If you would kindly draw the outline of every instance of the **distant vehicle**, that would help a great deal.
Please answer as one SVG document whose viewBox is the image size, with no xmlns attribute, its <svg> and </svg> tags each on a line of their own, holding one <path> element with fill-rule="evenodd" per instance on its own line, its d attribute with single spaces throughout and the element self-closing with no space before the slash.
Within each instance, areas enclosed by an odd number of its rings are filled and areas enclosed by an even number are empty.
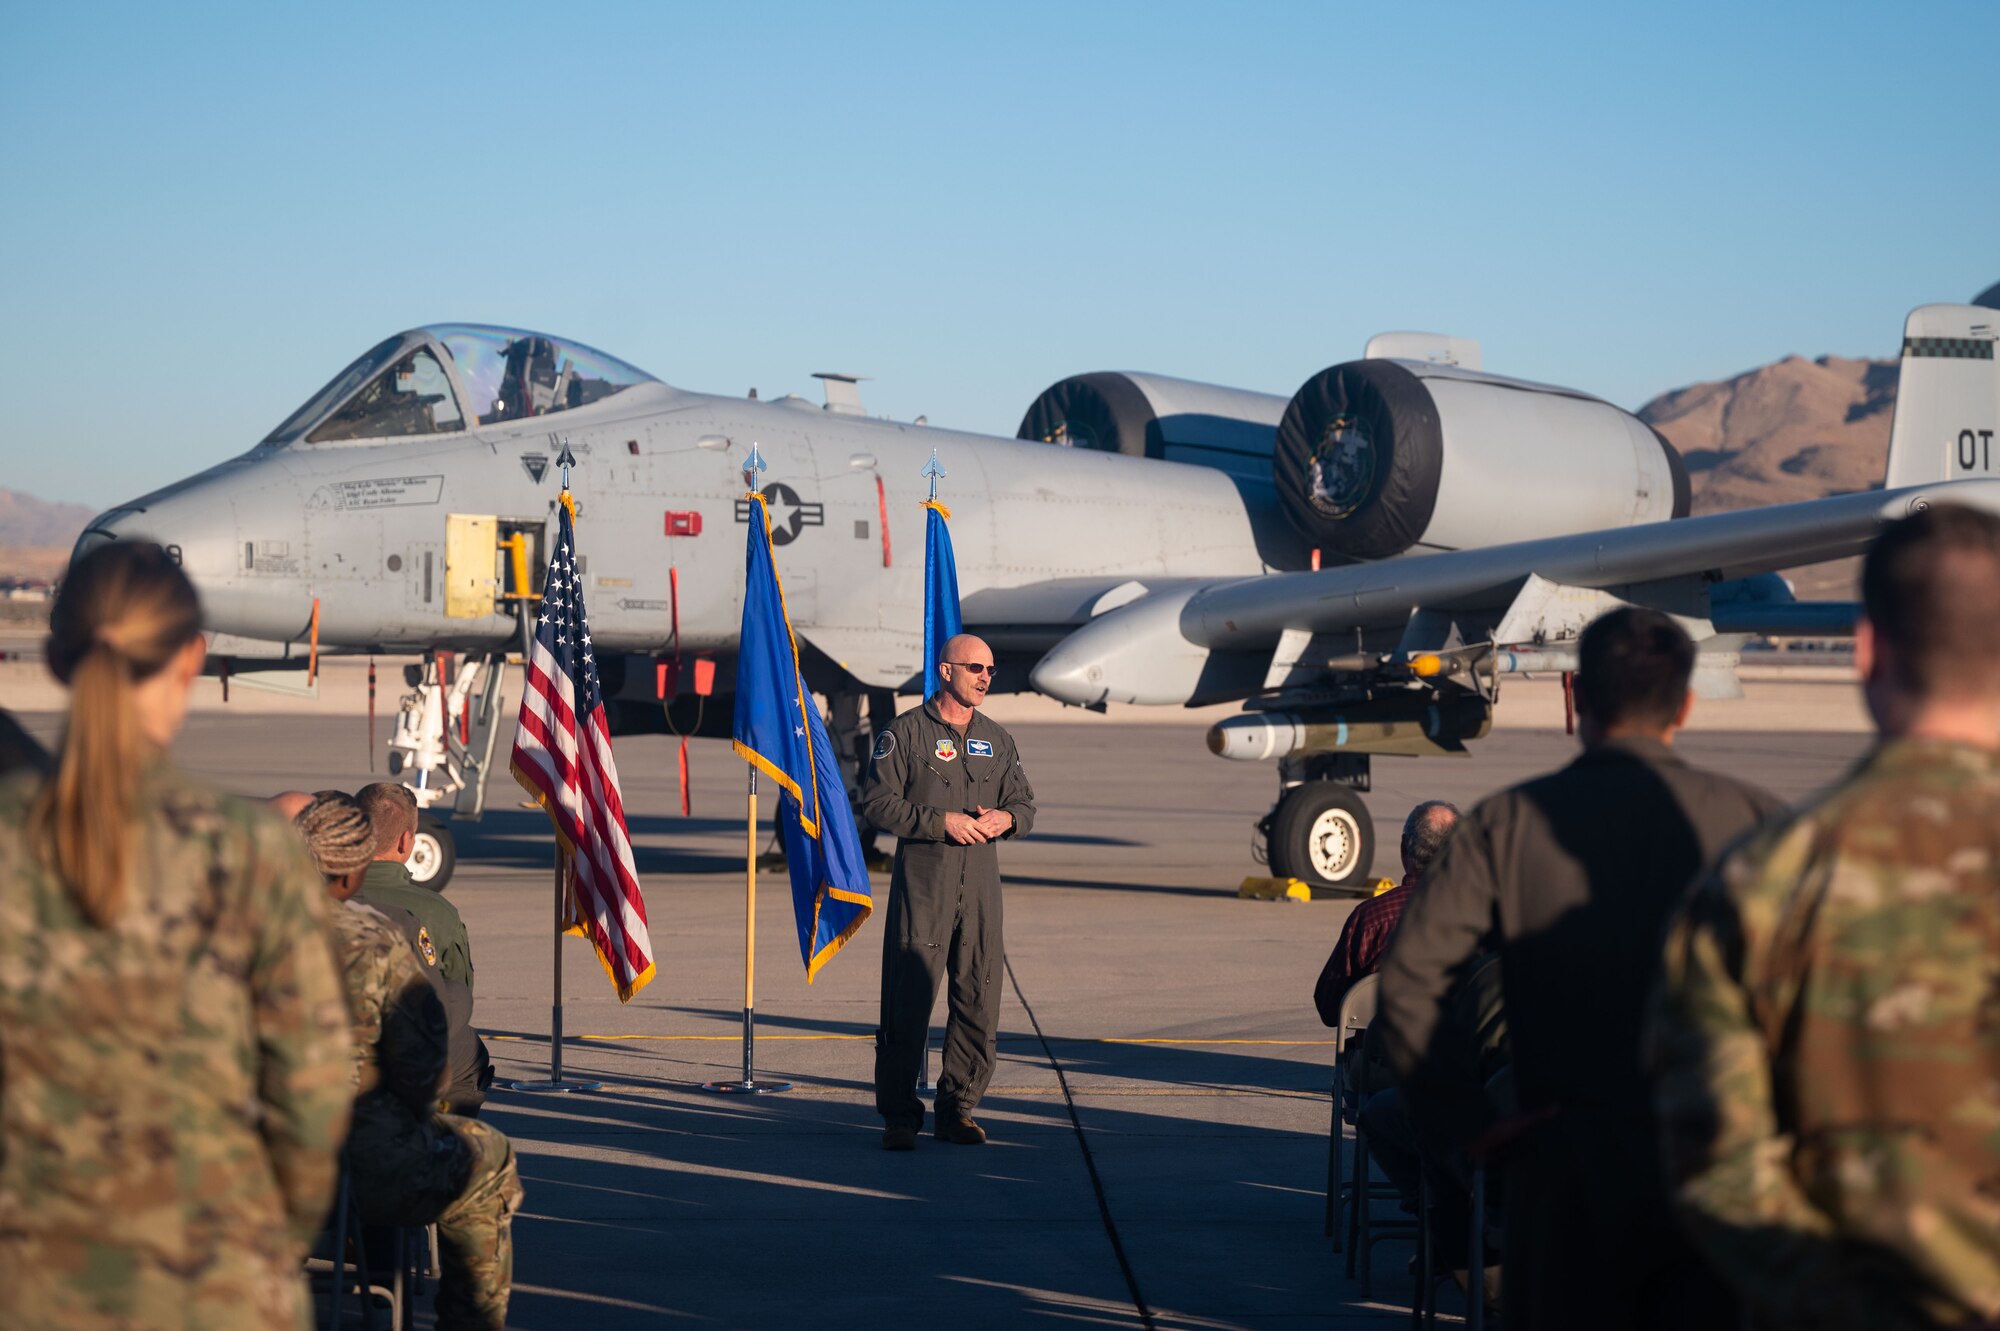
<svg viewBox="0 0 2000 1331">
<path fill-rule="evenodd" d="M 1842 632 L 1852 607 L 1800 605 L 1768 571 L 1856 554 L 1885 520 L 1944 497 L 2000 508 L 1991 452 L 2000 407 L 1993 310 L 1927 305 L 1909 316 L 1886 491 L 1689 519 L 1686 476 L 1672 447 L 1625 411 L 1575 391 L 1484 374 L 1475 343 L 1420 334 L 1384 334 L 1363 358 L 1317 373 L 1289 400 L 1157 376 L 1107 373 L 1062 381 L 1036 400 L 1014 441 L 865 417 L 852 375 L 826 375 L 827 405 L 689 394 L 583 344 L 532 332 L 470 324 L 423 327 L 383 339 L 245 454 L 99 516 L 77 544 L 140 536 L 168 544 L 203 591 L 217 668 L 253 679 L 321 652 L 420 654 L 390 751 L 425 806 L 478 817 L 495 757 L 505 654 L 531 627 L 564 445 L 571 449 L 591 629 L 615 730 L 727 729 L 727 699 L 698 696 L 705 678 L 726 689 L 740 614 L 746 456 L 754 440 L 770 466 L 761 483 L 808 682 L 829 696 L 871 688 L 913 689 L 921 677 L 921 468 L 934 447 L 945 460 L 965 623 L 994 645 L 1003 689 L 1032 688 L 1077 706 L 1246 704 L 1208 736 L 1223 757 L 1277 760 L 1281 794 L 1264 829 L 1272 871 L 1328 887 L 1360 885 L 1371 871 L 1374 833 L 1364 802 L 1373 756 L 1454 754 L 1488 731 L 1501 679 L 1511 672 L 1567 669 L 1579 626 L 1616 600 L 1655 605 L 1683 618 L 1703 646 L 1700 688 L 1728 692 L 1744 634 Z M 450 832 L 429 818 L 418 875 L 449 872 Z"/>
</svg>

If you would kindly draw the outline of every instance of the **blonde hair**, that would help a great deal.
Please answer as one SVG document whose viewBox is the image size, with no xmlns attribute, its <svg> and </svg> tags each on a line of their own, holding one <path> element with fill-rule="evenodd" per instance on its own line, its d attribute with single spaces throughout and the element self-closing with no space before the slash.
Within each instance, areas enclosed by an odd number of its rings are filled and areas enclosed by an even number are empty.
<svg viewBox="0 0 2000 1331">
<path fill-rule="evenodd" d="M 375 835 L 366 812 L 354 798 L 338 791 L 321 794 L 295 818 L 294 823 L 322 875 L 329 880 L 342 878 L 372 861 L 375 851 Z"/>
<path fill-rule="evenodd" d="M 64 581 L 51 613 L 47 657 L 51 672 L 71 690 L 71 707 L 55 772 L 43 785 L 28 813 L 29 840 L 39 860 L 59 877 L 84 915 L 100 928 L 109 926 L 122 908 L 128 874 L 138 782 L 153 750 L 136 713 L 133 686 L 165 669 L 199 633 L 200 605 L 194 587 L 176 563 L 157 544 L 118 542 L 100 546 L 75 562 Z"/>
</svg>

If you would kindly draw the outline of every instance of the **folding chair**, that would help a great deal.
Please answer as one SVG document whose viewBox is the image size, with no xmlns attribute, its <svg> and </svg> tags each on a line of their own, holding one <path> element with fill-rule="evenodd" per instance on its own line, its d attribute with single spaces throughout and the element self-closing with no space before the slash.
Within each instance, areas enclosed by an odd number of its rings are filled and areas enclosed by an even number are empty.
<svg viewBox="0 0 2000 1331">
<path fill-rule="evenodd" d="M 1353 985 L 1343 997 L 1335 1033 L 1335 1050 L 1331 1081 L 1331 1119 L 1328 1155 L 1328 1178 L 1323 1234 L 1332 1238 L 1334 1252 L 1342 1249 L 1341 1227 L 1337 1218 L 1348 1193 L 1342 1182 L 1343 1125 L 1356 1124 L 1360 1099 L 1349 1070 L 1353 1054 L 1359 1052 L 1358 1036 L 1374 1018 L 1380 977 L 1370 974 Z"/>
<path fill-rule="evenodd" d="M 1359 1113 L 1359 1090 L 1354 1093 L 1352 1178 L 1343 1192 L 1349 1204 L 1346 1251 L 1346 1274 L 1350 1279 L 1359 1274 L 1362 1297 L 1372 1298 L 1372 1258 L 1374 1246 L 1382 1242 L 1416 1240 L 1420 1246 L 1425 1229 L 1420 1220 L 1379 1222 L 1373 1217 L 1373 1201 L 1399 1201 L 1401 1196 L 1394 1184 L 1370 1182 L 1371 1164 L 1366 1126 Z M 1350 1067 L 1358 1067 L 1367 1057 L 1366 1028 L 1355 1042 Z M 1368 1000 L 1372 1008 L 1373 994 Z"/>
<path fill-rule="evenodd" d="M 1530 1129 L 1555 1116 L 1555 1108 L 1550 1106 L 1532 1113 L 1521 1112 L 1511 1066 L 1499 1070 L 1486 1084 L 1487 1100 L 1499 1117 L 1488 1129 L 1466 1147 L 1472 1170 L 1471 1251 L 1482 1259 L 1489 1234 L 1485 1216 L 1485 1205 L 1490 1163 L 1495 1155 Z M 1475 1290 L 1468 1309 L 1468 1325 L 1472 1331 L 1484 1331 L 1485 1311 L 1482 1290 Z M 1505 1300 L 1504 1282 L 1499 1296 Z"/>
<path fill-rule="evenodd" d="M 374 1331 L 378 1324 L 387 1331 L 413 1331 L 415 1324 L 415 1296 L 423 1287 L 425 1276 L 436 1272 L 433 1227 L 365 1226 L 353 1201 L 350 1167 L 343 1152 L 332 1224 L 322 1232 L 305 1265 L 315 1294 L 316 1313 L 323 1306 L 326 1318 L 319 1324 L 335 1331 L 346 1331 L 352 1310 L 362 1331 Z M 357 1300 L 351 1311 L 346 1303 L 351 1293 Z"/>
</svg>

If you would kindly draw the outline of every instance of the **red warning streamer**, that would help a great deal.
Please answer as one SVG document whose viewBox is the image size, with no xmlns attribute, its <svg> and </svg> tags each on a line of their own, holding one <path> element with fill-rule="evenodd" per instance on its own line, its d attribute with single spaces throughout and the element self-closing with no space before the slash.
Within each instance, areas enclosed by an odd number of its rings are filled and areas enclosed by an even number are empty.
<svg viewBox="0 0 2000 1331">
<path fill-rule="evenodd" d="M 879 474 L 875 477 L 878 494 L 878 512 L 882 538 L 882 560 L 884 569 L 891 567 L 891 551 L 888 515 L 884 482 Z"/>
<path fill-rule="evenodd" d="M 678 566 L 670 566 L 670 622 L 675 664 L 674 675 L 677 692 L 680 674 L 680 632 L 678 614 Z M 688 736 L 681 735 L 678 748 L 677 762 L 682 816 L 691 816 L 691 799 L 688 757 Z"/>
</svg>

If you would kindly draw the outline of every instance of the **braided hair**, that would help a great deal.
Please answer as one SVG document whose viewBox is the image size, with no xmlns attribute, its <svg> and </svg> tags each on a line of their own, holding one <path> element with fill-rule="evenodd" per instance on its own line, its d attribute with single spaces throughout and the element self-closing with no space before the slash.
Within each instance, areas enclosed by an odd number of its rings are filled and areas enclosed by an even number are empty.
<svg viewBox="0 0 2000 1331">
<path fill-rule="evenodd" d="M 340 879 L 372 862 L 376 839 L 366 813 L 357 801 L 343 792 L 322 793 L 296 817 L 295 824 L 322 875 L 330 881 Z"/>
</svg>

